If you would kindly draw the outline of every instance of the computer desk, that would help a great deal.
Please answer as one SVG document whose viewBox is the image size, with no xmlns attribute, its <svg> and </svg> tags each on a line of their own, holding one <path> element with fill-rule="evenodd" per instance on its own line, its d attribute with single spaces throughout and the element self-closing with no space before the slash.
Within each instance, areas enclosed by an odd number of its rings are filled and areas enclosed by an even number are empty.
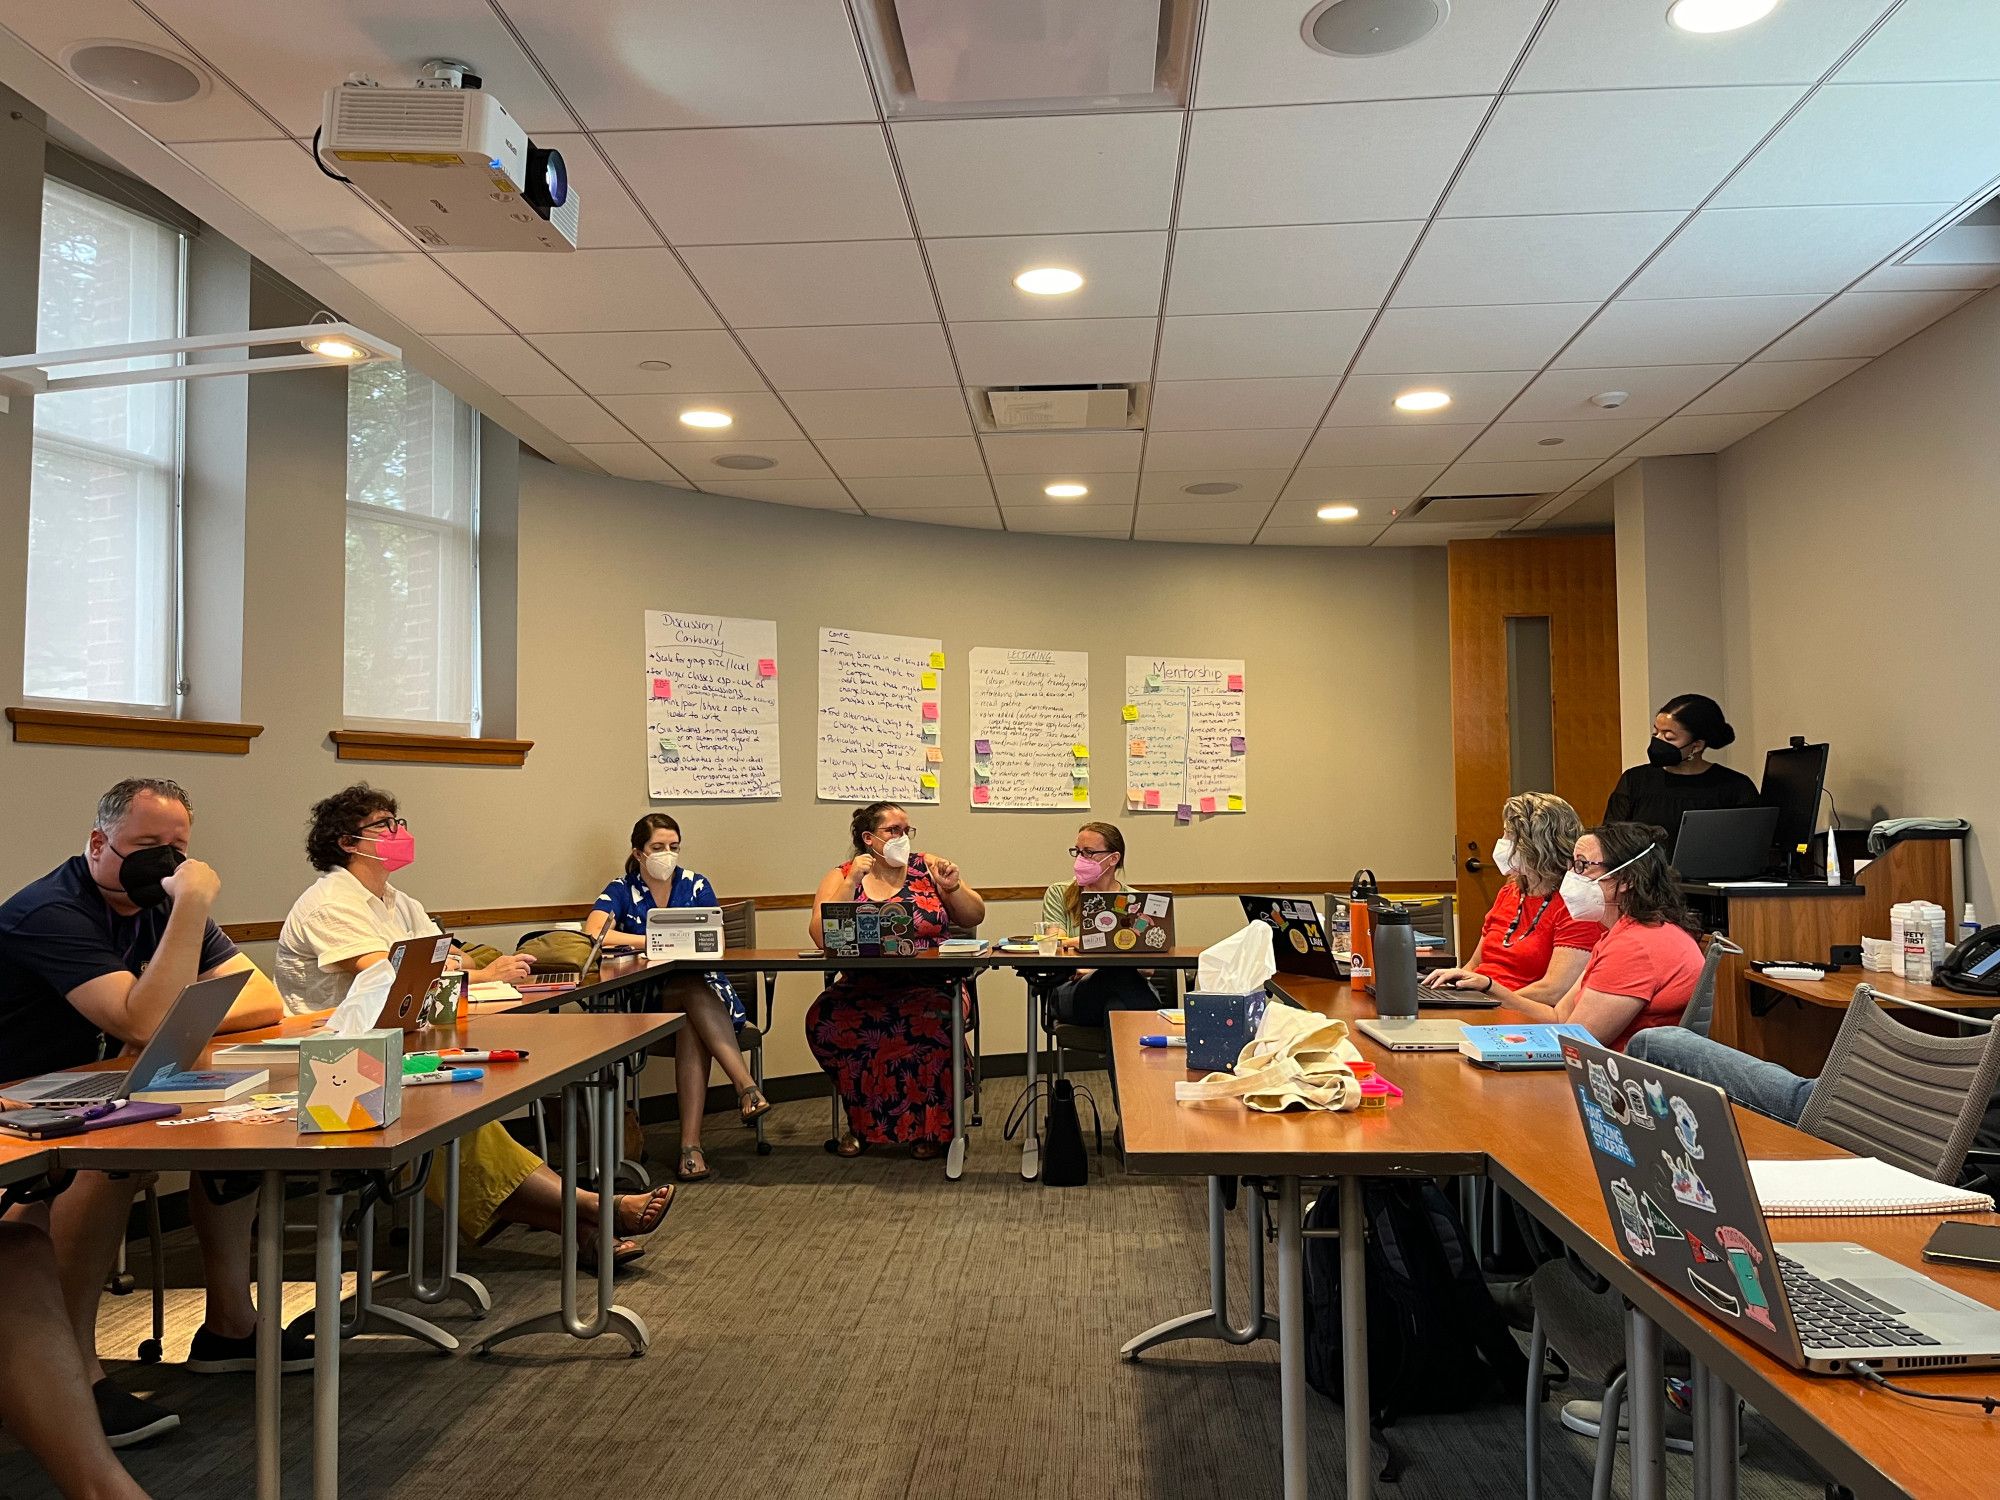
<svg viewBox="0 0 2000 1500">
<path fill-rule="evenodd" d="M 1619 1251 L 1562 1070 L 1502 1074 L 1471 1066 L 1453 1054 L 1391 1053 L 1356 1031 L 1353 1040 L 1405 1094 L 1383 1110 L 1264 1116 L 1235 1105 L 1179 1106 L 1171 1085 L 1191 1076 L 1179 1051 L 1139 1047 L 1149 1016 L 1113 1014 L 1128 1168 L 1134 1172 L 1210 1176 L 1211 1254 L 1222 1252 L 1220 1179 L 1241 1176 L 1270 1181 L 1278 1208 L 1278 1311 L 1273 1319 L 1258 1302 L 1244 1324 L 1233 1326 L 1221 1299 L 1222 1268 L 1211 1265 L 1212 1308 L 1153 1329 L 1125 1346 L 1127 1358 L 1172 1338 L 1209 1337 L 1240 1343 L 1278 1337 L 1285 1500 L 1306 1496 L 1302 1182 L 1337 1181 L 1340 1201 L 1347 1497 L 1360 1500 L 1372 1492 L 1360 1180 L 1370 1176 L 1487 1173 L 1617 1287 L 1635 1311 L 1628 1321 L 1634 1500 L 1660 1500 L 1664 1470 L 1660 1329 L 1680 1340 L 1697 1360 L 1701 1493 L 1719 1499 L 1734 1493 L 1734 1394 L 1741 1395 L 1858 1495 L 1963 1496 L 1969 1475 L 2000 1473 L 2000 1421 L 1974 1409 L 1911 1401 L 1848 1380 L 1795 1373 L 1632 1269 Z M 1777 1238 L 1852 1240 L 1912 1266 L 1941 1216 L 1774 1220 Z M 1747 1111 L 1736 1113 L 1752 1158 L 1838 1156 L 1837 1148 Z M 1284 977 L 1283 991 L 1310 1009 L 1352 1021 L 1373 1014 L 1372 1005 L 1340 982 Z M 1923 1265 L 1935 1280 L 2000 1306 L 2000 1275 Z M 1999 1371 L 1915 1378 L 1922 1388 L 1955 1395 L 2000 1391 Z M 1465 1015 L 1475 1025 L 1516 1019 L 1503 1009 Z"/>
<path fill-rule="evenodd" d="M 57 1163 L 53 1143 L 28 1140 L 10 1135 L 0 1134 L 0 1189 L 45 1174 Z"/>
</svg>

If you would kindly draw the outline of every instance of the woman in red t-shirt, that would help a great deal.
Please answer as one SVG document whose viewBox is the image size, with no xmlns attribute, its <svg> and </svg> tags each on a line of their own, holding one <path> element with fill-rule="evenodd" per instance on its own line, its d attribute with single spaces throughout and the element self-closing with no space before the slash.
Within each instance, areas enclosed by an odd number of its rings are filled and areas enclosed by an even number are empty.
<svg viewBox="0 0 2000 1500">
<path fill-rule="evenodd" d="M 1604 930 L 1601 924 L 1572 917 L 1558 890 L 1582 830 L 1579 817 L 1567 801 L 1548 793 L 1523 793 L 1509 798 L 1502 808 L 1502 836 L 1493 849 L 1494 866 L 1507 878 L 1482 927 L 1481 935 L 1465 967 L 1432 975 L 1430 983 L 1484 991 L 1496 987 L 1550 1005 L 1568 994 Z"/>
<path fill-rule="evenodd" d="M 1606 930 L 1571 990 L 1552 1006 L 1495 984 L 1494 993 L 1536 1022 L 1578 1022 L 1606 1045 L 1619 1050 L 1640 1030 L 1677 1024 L 1693 993 L 1704 962 L 1667 850 L 1665 832 L 1636 823 L 1612 823 L 1587 831 L 1576 842 L 1571 871 L 1563 879 L 1559 894 L 1573 916 L 1596 919 Z"/>
</svg>

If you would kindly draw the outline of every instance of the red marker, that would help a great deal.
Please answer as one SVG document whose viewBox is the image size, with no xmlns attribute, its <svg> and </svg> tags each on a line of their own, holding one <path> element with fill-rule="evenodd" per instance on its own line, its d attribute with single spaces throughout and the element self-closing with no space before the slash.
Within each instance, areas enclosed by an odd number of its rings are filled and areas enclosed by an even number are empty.
<svg viewBox="0 0 2000 1500">
<path fill-rule="evenodd" d="M 442 1049 L 438 1055 L 455 1063 L 466 1062 L 510 1063 L 526 1060 L 530 1054 L 526 1049 L 454 1049 Z"/>
</svg>

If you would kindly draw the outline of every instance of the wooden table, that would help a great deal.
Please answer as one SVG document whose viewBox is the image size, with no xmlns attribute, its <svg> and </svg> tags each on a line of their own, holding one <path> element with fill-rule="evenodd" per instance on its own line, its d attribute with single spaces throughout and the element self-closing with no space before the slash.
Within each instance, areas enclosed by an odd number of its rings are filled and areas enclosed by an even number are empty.
<svg viewBox="0 0 2000 1500">
<path fill-rule="evenodd" d="M 29 1140 L 0 1133 L 0 1187 L 36 1177 L 55 1165 L 56 1157 L 52 1143 Z"/>
<path fill-rule="evenodd" d="M 1927 1006 L 1938 1010 L 1975 1011 L 2000 1009 L 2000 997 L 1966 995 L 1938 986 L 1910 981 L 1893 974 L 1846 968 L 1817 981 L 1783 979 L 1746 969 L 1744 976 L 1747 986 L 1796 1000 L 1804 1005 L 1845 1012 L 1857 985 L 1866 983 L 1881 1001 Z M 1759 1002 L 1753 997 L 1753 1011 Z"/>
</svg>

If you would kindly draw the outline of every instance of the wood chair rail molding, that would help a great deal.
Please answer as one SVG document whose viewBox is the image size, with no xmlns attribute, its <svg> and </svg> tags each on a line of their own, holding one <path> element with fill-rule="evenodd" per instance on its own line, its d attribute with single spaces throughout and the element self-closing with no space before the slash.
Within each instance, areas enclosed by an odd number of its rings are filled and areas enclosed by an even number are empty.
<svg viewBox="0 0 2000 1500">
<path fill-rule="evenodd" d="M 340 760 L 480 766 L 522 767 L 534 741 L 519 739 L 483 738 L 410 732 L 336 729 L 327 734 Z"/>
<path fill-rule="evenodd" d="M 105 747 L 237 755 L 247 755 L 251 740 L 263 733 L 262 725 L 21 706 L 11 706 L 5 710 L 15 743 Z"/>
</svg>

